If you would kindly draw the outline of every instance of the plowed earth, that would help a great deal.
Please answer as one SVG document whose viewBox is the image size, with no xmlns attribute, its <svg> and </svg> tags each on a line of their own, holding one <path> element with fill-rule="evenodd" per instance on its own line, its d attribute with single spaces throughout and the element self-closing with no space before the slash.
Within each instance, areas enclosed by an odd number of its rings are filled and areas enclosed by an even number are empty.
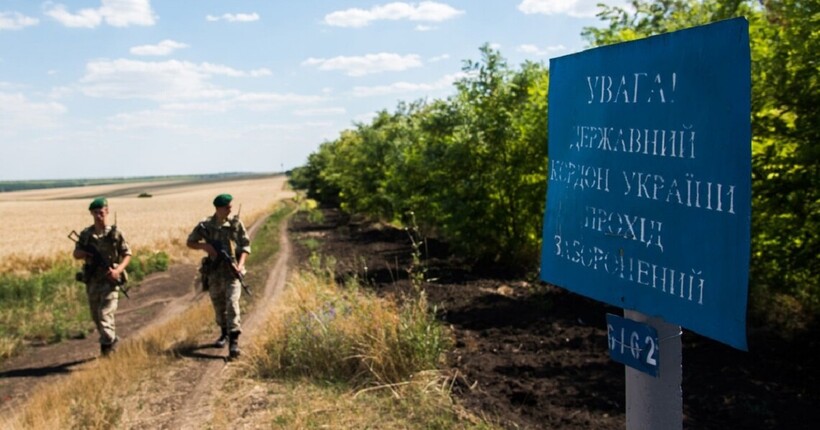
<svg viewBox="0 0 820 430">
<path fill-rule="evenodd" d="M 424 288 L 441 321 L 452 328 L 456 347 L 448 356 L 447 368 L 456 379 L 453 393 L 459 403 L 478 414 L 492 419 L 506 428 L 625 429 L 625 367 L 608 357 L 605 316 L 607 312 L 622 316 L 622 311 L 555 287 L 509 277 L 490 268 L 473 269 L 449 255 L 443 245 L 428 240 L 424 262 L 426 268 Z M 764 328 L 749 328 L 749 352 L 743 352 L 684 330 L 683 340 L 683 381 L 684 429 L 784 429 L 815 428 L 820 419 L 820 364 L 816 361 L 820 348 L 818 329 L 790 341 L 783 340 Z M 406 269 L 411 265 L 412 247 L 407 232 L 382 225 L 353 222 L 333 210 L 325 210 L 324 222 L 313 223 L 297 218 L 290 224 L 296 258 L 304 262 L 311 251 L 305 247 L 307 237 L 318 240 L 320 253 L 335 258 L 339 281 L 357 275 L 381 294 L 398 296 L 410 288 Z"/>
</svg>

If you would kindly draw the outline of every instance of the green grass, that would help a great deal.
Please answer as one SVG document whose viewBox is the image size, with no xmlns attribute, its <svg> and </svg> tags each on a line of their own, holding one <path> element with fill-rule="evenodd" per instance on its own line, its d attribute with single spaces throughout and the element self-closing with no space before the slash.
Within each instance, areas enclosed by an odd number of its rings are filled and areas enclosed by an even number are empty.
<svg viewBox="0 0 820 430">
<path fill-rule="evenodd" d="M 276 205 L 271 214 L 257 232 L 252 244 L 252 253 L 249 255 L 247 265 L 256 265 L 262 262 L 270 260 L 279 250 L 279 229 L 281 224 L 293 210 L 293 205 L 289 203 L 285 202 Z"/>
<path fill-rule="evenodd" d="M 251 245 L 251 252 L 246 261 L 246 266 L 248 269 L 248 273 L 245 278 L 245 282 L 251 290 L 252 297 L 242 293 L 242 300 L 248 303 L 252 303 L 254 298 L 258 295 L 257 291 L 261 291 L 265 282 L 268 274 L 267 270 L 257 270 L 257 268 L 265 267 L 274 259 L 280 248 L 279 237 L 279 230 L 281 225 L 292 212 L 294 210 L 293 204 L 286 202 L 282 202 L 275 205 L 270 216 L 266 219 L 264 223 L 257 231 Z"/>
<path fill-rule="evenodd" d="M 42 342 L 53 343 L 69 338 L 84 337 L 94 329 L 90 318 L 84 284 L 75 281 L 75 275 L 79 269 L 80 262 L 67 258 L 56 261 L 47 269 L 32 274 L 20 275 L 9 273 L 0 274 L 0 361 L 16 353 L 27 342 Z M 167 270 L 169 259 L 167 253 L 137 251 L 128 267 L 130 286 L 135 285 L 150 273 Z"/>
</svg>

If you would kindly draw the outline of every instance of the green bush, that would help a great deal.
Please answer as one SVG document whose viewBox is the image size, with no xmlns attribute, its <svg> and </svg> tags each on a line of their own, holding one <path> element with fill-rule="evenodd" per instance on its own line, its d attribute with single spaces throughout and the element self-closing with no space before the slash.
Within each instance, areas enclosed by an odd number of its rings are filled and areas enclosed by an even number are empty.
<svg viewBox="0 0 820 430">
<path fill-rule="evenodd" d="M 394 114 L 383 110 L 371 121 L 341 132 L 337 139 L 323 143 L 308 159 L 306 167 L 294 170 L 293 183 L 324 205 L 335 205 L 350 213 L 401 224 L 404 213 L 413 210 L 423 235 L 446 241 L 455 252 L 480 262 L 489 260 L 526 273 L 537 269 L 546 186 L 549 70 L 542 64 L 525 63 L 517 70 L 509 68 L 500 53 L 484 45 L 480 61 L 465 61 L 465 77 L 456 82 L 454 95 L 442 100 L 399 104 Z M 632 0 L 629 7 L 601 5 L 598 15 L 604 25 L 585 28 L 582 34 L 594 47 L 629 41 L 739 16 L 748 19 L 752 66 L 751 122 L 752 130 L 752 212 L 750 294 L 751 315 L 777 315 L 780 309 L 799 309 L 800 327 L 809 325 L 820 313 L 820 147 L 820 109 L 816 109 L 820 94 L 816 57 L 820 47 L 816 23 L 820 12 L 820 2 L 800 0 L 760 1 L 681 0 L 669 1 Z"/>
</svg>

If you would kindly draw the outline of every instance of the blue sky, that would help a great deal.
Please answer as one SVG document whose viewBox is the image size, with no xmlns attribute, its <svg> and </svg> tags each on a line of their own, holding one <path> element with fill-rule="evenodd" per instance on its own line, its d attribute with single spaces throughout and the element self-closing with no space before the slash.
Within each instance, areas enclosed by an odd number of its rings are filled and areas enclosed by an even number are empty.
<svg viewBox="0 0 820 430">
<path fill-rule="evenodd" d="M 342 0 L 192 0 L 88 0 L 64 1 L 0 0 L 0 142 L 3 160 L 0 180 L 17 180 L 189 174 L 244 171 L 269 172 L 298 167 L 324 141 L 333 139 L 356 122 L 366 122 L 380 109 L 394 110 L 399 101 L 442 98 L 454 93 L 453 80 L 459 78 L 464 59 L 479 60 L 479 46 L 489 42 L 515 67 L 527 59 L 548 64 L 549 58 L 581 51 L 587 46 L 580 36 L 582 27 L 601 25 L 594 16 L 596 0 L 452 0 L 409 2 Z"/>
</svg>

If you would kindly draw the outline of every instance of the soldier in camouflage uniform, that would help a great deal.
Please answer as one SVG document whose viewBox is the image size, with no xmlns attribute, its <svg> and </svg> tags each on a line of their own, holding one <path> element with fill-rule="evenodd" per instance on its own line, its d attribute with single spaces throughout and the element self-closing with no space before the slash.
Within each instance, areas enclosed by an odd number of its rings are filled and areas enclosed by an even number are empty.
<svg viewBox="0 0 820 430">
<path fill-rule="evenodd" d="M 241 283 L 234 271 L 245 274 L 245 261 L 251 250 L 249 237 L 244 225 L 237 216 L 230 218 L 232 196 L 228 194 L 220 194 L 212 201 L 215 208 L 214 215 L 203 219 L 194 229 L 187 238 L 187 247 L 204 251 L 208 254 L 203 260 L 201 269 L 203 288 L 208 290 L 215 313 L 215 320 L 221 331 L 221 335 L 214 345 L 220 349 L 229 343 L 229 358 L 236 358 L 241 353 L 237 342 L 240 334 L 240 305 Z M 227 253 L 220 255 L 220 250 Z"/>
<path fill-rule="evenodd" d="M 102 355 L 106 356 L 115 350 L 118 340 L 115 329 L 115 315 L 118 305 L 118 287 L 127 280 L 126 268 L 131 260 L 131 250 L 122 233 L 115 225 L 105 225 L 109 211 L 107 200 L 101 197 L 93 200 L 88 208 L 95 222 L 80 233 L 73 252 L 73 258 L 85 260 L 81 280 L 85 283 L 91 315 L 99 334 Z M 104 259 L 111 264 L 109 268 L 99 262 Z"/>
</svg>

